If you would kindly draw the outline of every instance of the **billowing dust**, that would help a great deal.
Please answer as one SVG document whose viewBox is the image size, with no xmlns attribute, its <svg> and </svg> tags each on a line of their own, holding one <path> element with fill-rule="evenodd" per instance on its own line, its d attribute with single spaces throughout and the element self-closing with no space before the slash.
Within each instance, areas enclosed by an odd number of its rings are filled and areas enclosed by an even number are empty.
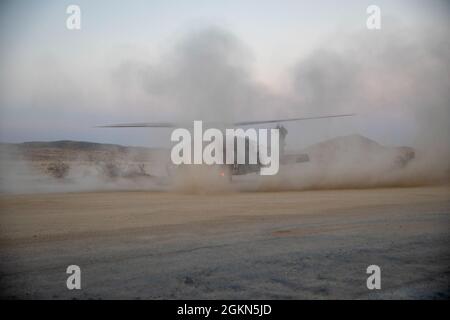
<svg viewBox="0 0 450 320">
<path fill-rule="evenodd" d="M 235 192 L 251 190 L 298 190 L 322 188 L 361 188 L 449 183 L 450 169 L 450 81 L 449 75 L 450 58 L 447 22 L 437 22 L 427 29 L 410 29 L 397 25 L 382 33 L 360 33 L 336 35 L 336 41 L 325 42 L 289 69 L 290 79 L 285 89 L 277 93 L 257 81 L 249 64 L 246 46 L 230 32 L 216 28 L 208 28 L 188 34 L 160 64 L 152 62 L 138 64 L 127 61 L 119 61 L 112 67 L 113 83 L 125 90 L 124 81 L 133 86 L 133 93 L 143 95 L 158 106 L 158 110 L 149 109 L 150 114 L 158 114 L 159 118 L 191 121 L 197 119 L 216 121 L 236 121 L 308 115 L 320 115 L 353 112 L 359 115 L 353 120 L 356 127 L 344 136 L 329 122 L 314 122 L 309 131 L 329 133 L 328 139 L 315 139 L 309 147 L 297 144 L 305 140 L 305 136 L 291 129 L 287 139 L 287 147 L 297 152 L 308 154 L 310 162 L 282 165 L 276 176 L 261 176 L 255 173 L 243 176 L 234 176 L 231 183 L 215 168 L 189 166 L 181 170 L 170 170 L 167 148 L 164 152 L 140 149 L 138 157 L 129 147 L 119 152 L 102 153 L 102 145 L 90 147 L 89 151 L 71 146 L 65 148 L 63 153 L 58 153 L 60 149 L 35 146 L 32 150 L 24 148 L 10 156 L 11 145 L 1 150 L 1 192 L 55 192 L 109 190 L 152 190 L 182 192 Z"/>
<path fill-rule="evenodd" d="M 220 166 L 190 165 L 179 167 L 170 166 L 167 151 L 146 149 L 139 150 L 138 154 L 131 148 L 127 148 L 124 152 L 104 153 L 92 149 L 88 151 L 48 149 L 43 151 L 53 155 L 42 158 L 38 156 L 42 152 L 41 148 L 28 148 L 26 153 L 17 146 L 3 147 L 1 166 L 1 193 L 42 193 L 109 190 L 143 190 L 168 192 L 205 193 L 226 192 L 298 190 L 345 188 L 400 187 L 450 183 L 450 172 L 448 159 L 407 147 L 386 147 L 360 135 L 352 135 L 333 139 L 313 145 L 300 152 L 308 154 L 309 162 L 282 164 L 277 175 L 271 176 L 262 176 L 257 173 L 228 177 L 226 169 Z M 67 154 L 79 154 L 75 159 Z"/>
</svg>

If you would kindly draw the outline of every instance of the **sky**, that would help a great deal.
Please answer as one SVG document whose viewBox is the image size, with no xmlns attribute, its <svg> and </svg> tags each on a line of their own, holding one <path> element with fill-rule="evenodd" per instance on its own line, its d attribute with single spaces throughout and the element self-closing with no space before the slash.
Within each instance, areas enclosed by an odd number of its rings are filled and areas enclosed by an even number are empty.
<svg viewBox="0 0 450 320">
<path fill-rule="evenodd" d="M 169 144 L 170 131 L 163 129 L 101 129 L 94 126 L 110 123 L 193 120 L 236 121 L 308 116 L 353 112 L 358 115 L 352 118 L 285 124 L 289 130 L 288 147 L 298 148 L 339 135 L 362 134 L 385 144 L 402 145 L 427 144 L 434 135 L 445 141 L 448 137 L 449 95 L 449 5 L 444 1 L 250 1 L 176 0 L 162 1 L 2 1 L 0 8 L 0 142 L 77 140 L 147 146 L 165 146 Z M 66 7 L 73 3 L 81 8 L 81 30 L 66 29 Z M 381 8 L 381 30 L 367 30 L 367 7 L 373 4 Z"/>
</svg>

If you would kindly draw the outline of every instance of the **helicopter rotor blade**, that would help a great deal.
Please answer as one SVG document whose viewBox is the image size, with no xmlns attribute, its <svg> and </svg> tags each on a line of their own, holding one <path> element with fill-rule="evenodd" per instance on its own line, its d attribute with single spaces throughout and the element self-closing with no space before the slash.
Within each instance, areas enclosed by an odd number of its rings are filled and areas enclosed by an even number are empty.
<svg viewBox="0 0 450 320">
<path fill-rule="evenodd" d="M 340 114 L 336 115 L 317 116 L 311 117 L 294 118 L 278 119 L 273 119 L 258 121 L 246 121 L 233 123 L 234 126 L 242 126 L 258 124 L 262 124 L 275 123 L 282 122 L 299 121 L 308 120 L 323 119 L 328 118 L 347 117 L 354 116 L 357 114 Z"/>
<path fill-rule="evenodd" d="M 181 123 L 158 122 L 153 122 L 151 123 L 129 123 L 117 124 L 103 125 L 97 126 L 95 127 L 104 128 L 140 128 L 144 127 L 163 128 L 173 128 L 178 127 L 182 125 Z"/>
<path fill-rule="evenodd" d="M 104 128 L 141 128 L 145 127 L 156 128 L 173 128 L 190 126 L 193 124 L 184 123 L 162 122 L 149 122 L 145 123 L 125 123 L 119 124 L 101 125 L 95 127 Z M 321 119 L 343 117 L 347 117 L 357 115 L 355 114 L 339 114 L 337 115 L 331 115 L 308 117 L 296 118 L 274 119 L 265 120 L 259 121 L 246 121 L 231 123 L 232 126 L 243 126 L 259 124 L 264 124 L 284 122 L 298 121 L 309 120 Z M 219 124 L 216 122 L 206 123 L 213 124 Z"/>
</svg>

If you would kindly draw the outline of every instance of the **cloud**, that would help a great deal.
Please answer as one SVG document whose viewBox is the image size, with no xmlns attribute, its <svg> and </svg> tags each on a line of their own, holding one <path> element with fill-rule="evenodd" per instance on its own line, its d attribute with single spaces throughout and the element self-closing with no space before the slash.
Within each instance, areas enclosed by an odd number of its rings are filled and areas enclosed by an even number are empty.
<svg viewBox="0 0 450 320">
<path fill-rule="evenodd" d="M 123 61 L 113 74 L 113 79 L 118 86 L 127 90 L 135 90 L 136 86 L 147 93 L 155 102 L 159 103 L 158 107 L 149 107 L 157 111 L 169 110 L 174 116 L 183 120 L 190 120 L 199 119 L 213 121 L 234 121 L 238 119 L 250 119 L 263 116 L 268 112 L 262 110 L 271 110 L 275 113 L 282 97 L 277 96 L 261 84 L 256 82 L 252 73 L 252 56 L 248 48 L 232 34 L 225 30 L 213 27 L 194 31 L 184 36 L 171 52 L 164 55 L 160 64 L 154 65 L 132 61 Z"/>
<path fill-rule="evenodd" d="M 394 28 L 373 32 L 365 31 L 347 36 L 340 36 L 336 42 L 327 43 L 313 52 L 310 56 L 298 63 L 294 69 L 292 90 L 310 111 L 316 113 L 327 113 L 351 110 L 362 116 L 385 119 L 385 123 L 378 122 L 378 131 L 383 132 L 391 119 L 397 119 L 397 134 L 412 134 L 407 141 L 414 141 L 415 145 L 435 151 L 439 149 L 442 154 L 450 155 L 448 142 L 450 123 L 450 43 L 448 29 L 438 28 L 421 30 L 406 28 L 393 24 Z"/>
</svg>

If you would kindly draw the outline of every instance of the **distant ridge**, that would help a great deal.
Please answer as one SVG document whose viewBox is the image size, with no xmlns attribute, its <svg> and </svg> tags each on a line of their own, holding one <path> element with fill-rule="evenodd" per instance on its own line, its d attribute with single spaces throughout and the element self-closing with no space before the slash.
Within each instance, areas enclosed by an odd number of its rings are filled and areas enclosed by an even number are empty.
<svg viewBox="0 0 450 320">
<path fill-rule="evenodd" d="M 7 146 L 12 146 L 20 148 L 28 149 L 33 148 L 50 148 L 70 150 L 79 150 L 86 151 L 99 150 L 99 149 L 107 151 L 107 150 L 123 152 L 128 151 L 131 149 L 136 150 L 157 150 L 162 148 L 146 147 L 130 146 L 118 145 L 120 144 L 101 143 L 84 141 L 66 140 L 58 140 L 56 141 L 32 141 L 20 143 L 0 143 L 0 145 Z"/>
<path fill-rule="evenodd" d="M 26 147 L 37 148 L 52 148 L 73 149 L 95 149 L 100 147 L 127 148 L 127 147 L 121 145 L 113 144 L 108 144 L 82 141 L 64 140 L 55 141 L 45 142 L 38 141 L 24 142 L 16 145 L 22 145 Z"/>
</svg>

